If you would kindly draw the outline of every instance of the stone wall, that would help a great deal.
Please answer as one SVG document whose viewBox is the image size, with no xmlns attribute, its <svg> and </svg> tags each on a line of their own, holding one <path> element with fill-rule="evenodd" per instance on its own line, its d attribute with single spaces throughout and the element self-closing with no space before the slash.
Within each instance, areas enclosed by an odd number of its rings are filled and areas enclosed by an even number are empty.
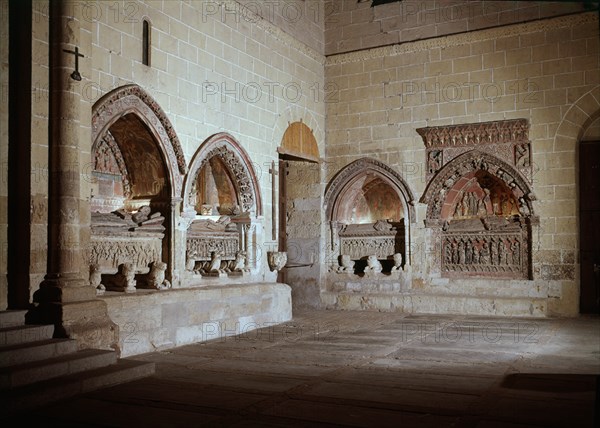
<svg viewBox="0 0 600 428">
<path fill-rule="evenodd" d="M 547 301 L 540 310 L 547 314 L 576 314 L 578 309 L 578 246 L 576 170 L 576 142 L 600 107 L 598 17 L 593 13 L 585 13 L 484 30 L 344 54 L 329 56 L 326 65 L 326 83 L 332 95 L 327 106 L 327 152 L 328 178 L 357 158 L 368 156 L 382 161 L 401 174 L 417 197 L 423 194 L 426 185 L 425 146 L 415 129 L 423 127 L 522 118 L 529 120 L 534 169 L 533 188 L 537 198 L 533 208 L 540 219 L 539 229 L 533 236 L 533 281 L 524 281 L 509 288 L 524 297 L 533 289 L 545 288 Z M 413 228 L 413 287 L 428 293 L 465 294 L 471 285 L 460 285 L 465 282 L 432 277 L 428 251 L 434 243 L 427 243 L 428 232 L 423 225 L 427 206 L 417 203 L 417 227 Z M 445 312 L 445 307 L 431 307 L 433 311 Z"/>
<path fill-rule="evenodd" d="M 287 177 L 281 178 L 287 181 L 287 199 L 287 237 L 288 267 L 284 271 L 284 281 L 292 287 L 292 301 L 295 307 L 320 307 L 320 285 L 322 281 L 321 274 L 324 269 L 325 253 L 323 249 L 323 243 L 321 230 L 324 223 L 322 169 L 320 165 L 315 163 L 299 161 L 287 161 Z"/>
<path fill-rule="evenodd" d="M 326 0 L 324 7 L 326 20 L 325 45 L 325 54 L 330 55 L 362 49 L 431 38 L 528 21 L 572 13 L 580 12 L 585 10 L 583 2 L 537 1 L 522 2 L 512 1 L 471 1 L 407 0 L 371 7 L 371 1 L 339 0 Z"/>
<path fill-rule="evenodd" d="M 95 12 L 98 17 L 92 24 L 91 78 L 86 91 L 89 109 L 101 96 L 122 85 L 136 83 L 155 99 L 167 114 L 181 142 L 188 164 L 201 143 L 217 132 L 229 132 L 250 155 L 260 186 L 264 213 L 271 213 L 271 178 L 268 170 L 272 160 L 277 161 L 277 149 L 289 122 L 302 121 L 312 129 L 322 153 L 324 153 L 324 81 L 322 48 L 323 16 L 312 13 L 313 3 L 292 1 L 285 11 L 282 3 L 272 14 L 263 9 L 258 10 L 270 19 L 264 19 L 254 13 L 261 2 L 253 2 L 245 5 L 230 1 L 202 2 L 191 5 L 181 2 L 97 2 Z M 145 18 L 151 23 L 151 68 L 142 64 L 142 23 Z M 270 236 L 259 235 L 256 245 L 266 248 Z M 271 219 L 269 214 L 263 220 L 262 230 L 271 230 Z M 259 260 L 260 267 L 267 274 L 266 260 Z M 298 36 L 312 27 L 311 36 Z M 299 17 L 290 15 L 293 10 L 302 10 Z"/>
</svg>

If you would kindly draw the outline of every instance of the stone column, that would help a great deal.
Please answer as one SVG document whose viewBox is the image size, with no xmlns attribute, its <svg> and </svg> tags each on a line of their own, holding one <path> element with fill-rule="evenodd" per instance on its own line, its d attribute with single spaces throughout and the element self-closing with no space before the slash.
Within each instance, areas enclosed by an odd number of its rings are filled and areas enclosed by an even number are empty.
<svg viewBox="0 0 600 428">
<path fill-rule="evenodd" d="M 89 202 L 81 196 L 81 167 L 79 157 L 82 129 L 80 118 L 82 82 L 73 78 L 76 64 L 75 55 L 66 51 L 78 51 L 88 56 L 92 46 L 79 46 L 81 8 L 70 2 L 52 0 L 50 4 L 50 77 L 49 136 L 49 193 L 47 274 L 39 289 L 34 295 L 34 301 L 39 304 L 28 315 L 29 322 L 55 323 L 55 337 L 68 337 L 77 339 L 80 348 L 100 347 L 118 349 L 118 327 L 108 318 L 106 303 L 96 298 L 94 289 L 82 272 L 87 271 L 85 243 L 80 240 L 80 225 L 89 224 Z"/>
</svg>

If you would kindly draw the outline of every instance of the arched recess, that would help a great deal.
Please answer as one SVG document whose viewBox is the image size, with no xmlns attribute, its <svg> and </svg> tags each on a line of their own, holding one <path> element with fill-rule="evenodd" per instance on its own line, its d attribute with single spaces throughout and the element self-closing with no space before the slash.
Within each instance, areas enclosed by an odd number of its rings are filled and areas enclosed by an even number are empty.
<svg viewBox="0 0 600 428">
<path fill-rule="evenodd" d="M 532 216 L 534 212 L 532 203 L 536 198 L 527 180 L 515 167 L 491 154 L 477 150 L 473 150 L 458 156 L 443 167 L 438 172 L 430 182 L 420 200 L 421 203 L 428 204 L 426 220 L 429 224 L 434 224 L 438 221 L 447 220 L 448 212 L 454 212 L 456 204 L 456 196 L 465 194 L 462 190 L 467 183 L 473 179 L 477 181 L 488 181 L 487 185 L 479 186 L 483 188 L 494 188 L 511 191 L 518 205 L 519 211 L 522 215 Z"/>
<path fill-rule="evenodd" d="M 333 261 L 340 255 L 348 255 L 355 260 L 364 260 L 368 252 L 376 254 L 378 258 L 390 258 L 395 252 L 403 255 L 405 265 L 411 265 L 410 242 L 411 224 L 415 222 L 414 196 L 404 179 L 396 171 L 379 161 L 369 158 L 361 158 L 351 163 L 338 172 L 327 187 L 324 200 L 326 208 L 326 215 L 331 227 L 330 241 L 334 256 Z M 345 235 L 353 238 L 347 244 Z"/>
<path fill-rule="evenodd" d="M 402 204 L 403 211 L 409 220 L 407 223 L 415 223 L 415 218 L 414 205 L 415 201 L 412 192 L 401 175 L 388 166 L 381 162 L 370 158 L 361 158 L 351 163 L 338 172 L 327 187 L 324 200 L 326 205 L 327 218 L 331 221 L 335 221 L 343 204 L 340 203 L 349 190 L 358 182 L 366 177 L 372 176 L 392 189 Z"/>
<path fill-rule="evenodd" d="M 138 85 L 133 84 L 118 88 L 105 95 L 94 104 L 92 111 L 92 154 L 107 135 L 115 123 L 126 116 L 133 121 L 133 117 L 142 123 L 144 127 L 153 137 L 167 170 L 171 199 L 177 199 L 181 193 L 183 178 L 187 168 L 185 159 L 181 145 L 173 127 L 165 113 L 155 100 Z"/>
<path fill-rule="evenodd" d="M 186 165 L 181 146 L 172 125 L 164 112 L 152 97 L 137 85 L 126 85 L 108 93 L 96 102 L 92 110 L 92 146 L 90 170 L 92 181 L 95 185 L 90 205 L 92 212 L 90 249 L 88 255 L 90 264 L 98 264 L 103 274 L 115 274 L 123 263 L 132 263 L 138 273 L 147 273 L 154 262 L 166 262 L 168 267 L 166 274 L 174 285 L 178 284 L 180 266 L 175 255 L 178 244 L 175 237 L 179 202 Z"/>
<path fill-rule="evenodd" d="M 250 213 L 255 216 L 261 216 L 263 211 L 262 206 L 262 200 L 258 183 L 257 177 L 248 154 L 232 136 L 226 133 L 216 133 L 203 142 L 193 157 L 185 180 L 183 193 L 184 211 L 188 212 L 193 211 L 198 212 L 198 208 L 205 202 L 198 199 L 201 194 L 202 190 L 197 187 L 198 180 L 203 178 L 198 175 L 204 167 L 208 165 L 212 168 L 216 167 L 221 169 L 222 181 L 228 189 L 233 187 L 234 192 L 225 192 L 230 194 L 229 199 L 235 197 L 241 211 Z"/>
</svg>

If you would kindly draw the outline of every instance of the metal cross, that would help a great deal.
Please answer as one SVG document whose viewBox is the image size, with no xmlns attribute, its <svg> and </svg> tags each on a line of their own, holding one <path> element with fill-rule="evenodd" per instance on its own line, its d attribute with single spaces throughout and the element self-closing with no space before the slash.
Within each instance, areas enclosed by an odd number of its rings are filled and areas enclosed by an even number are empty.
<svg viewBox="0 0 600 428">
<path fill-rule="evenodd" d="M 78 47 L 76 46 L 74 51 L 70 50 L 63 49 L 63 51 L 67 53 L 74 54 L 75 56 L 75 70 L 70 74 L 71 78 L 77 81 L 81 81 L 83 79 L 82 78 L 78 70 L 79 62 L 79 57 L 84 57 L 84 55 L 80 53 L 79 52 Z"/>
</svg>

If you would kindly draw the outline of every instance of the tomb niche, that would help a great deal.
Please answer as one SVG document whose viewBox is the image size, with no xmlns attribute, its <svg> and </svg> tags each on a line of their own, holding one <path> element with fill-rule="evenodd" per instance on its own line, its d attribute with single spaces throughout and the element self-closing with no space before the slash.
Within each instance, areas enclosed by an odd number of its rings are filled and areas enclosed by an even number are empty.
<svg viewBox="0 0 600 428">
<path fill-rule="evenodd" d="M 254 238 L 255 226 L 252 221 L 260 211 L 260 200 L 257 181 L 248 156 L 238 143 L 229 134 L 221 133 L 213 136 L 203 143 L 194 156 L 186 184 L 185 215 L 189 220 L 186 241 L 186 271 L 191 278 L 245 276 L 255 267 L 256 260 Z"/>
<path fill-rule="evenodd" d="M 164 129 L 172 129 L 159 107 L 138 86 L 132 85 L 117 90 L 101 99 L 94 108 L 93 123 L 93 135 L 91 172 L 92 192 L 90 201 L 91 213 L 91 227 L 90 246 L 87 253 L 90 270 L 90 284 L 96 287 L 100 295 L 105 289 L 116 291 L 135 292 L 137 288 L 151 288 L 160 289 L 170 287 L 173 276 L 171 251 L 172 245 L 170 220 L 176 214 L 172 211 L 174 186 L 172 178 L 175 173 L 168 164 L 173 162 L 176 171 L 178 162 L 175 147 L 180 148 L 175 136 Z"/>
<path fill-rule="evenodd" d="M 532 169 L 528 136 L 528 122 L 522 119 L 425 128 L 417 130 L 423 138 L 426 148 L 426 170 L 429 181 L 421 202 L 428 204 L 426 220 L 426 225 L 431 231 L 429 246 L 434 249 L 433 267 L 443 278 L 478 278 L 532 279 L 531 262 L 531 246 L 532 226 L 537 224 L 537 217 L 533 215 L 532 202 L 535 198 L 530 188 Z"/>
<path fill-rule="evenodd" d="M 409 230 L 411 221 L 414 217 L 412 194 L 400 176 L 393 170 L 382 163 L 372 159 L 364 158 L 351 163 L 337 174 L 328 187 L 325 198 L 330 229 L 328 245 L 331 250 L 330 271 L 338 275 L 342 274 L 350 277 L 377 277 L 396 276 L 410 266 L 410 253 Z"/>
</svg>

